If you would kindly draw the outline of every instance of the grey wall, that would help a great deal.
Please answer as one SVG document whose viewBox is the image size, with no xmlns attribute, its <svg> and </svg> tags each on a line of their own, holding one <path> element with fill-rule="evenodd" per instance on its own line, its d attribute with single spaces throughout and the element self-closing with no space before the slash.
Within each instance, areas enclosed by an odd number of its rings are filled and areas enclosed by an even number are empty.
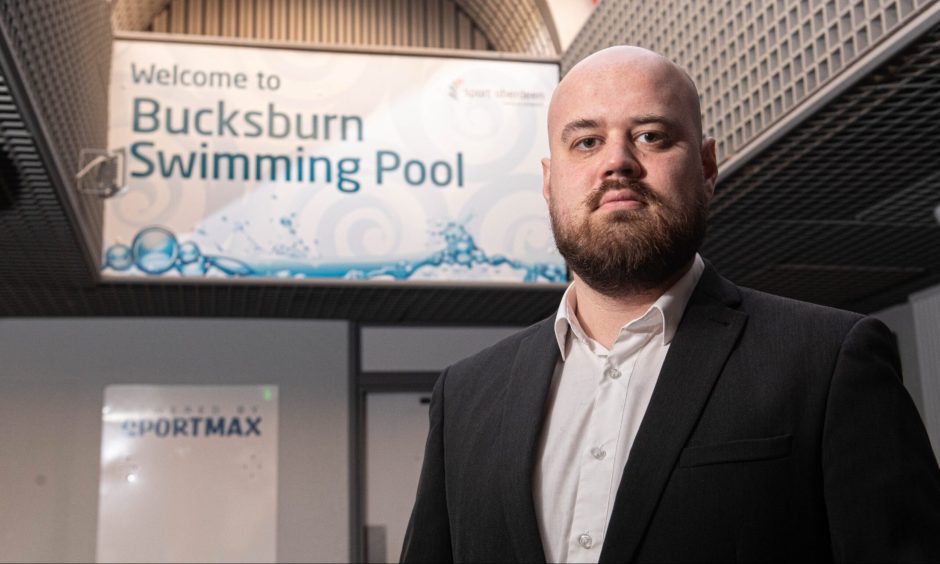
<svg viewBox="0 0 940 564">
<path fill-rule="evenodd" d="M 364 327 L 361 336 L 361 347 L 362 351 L 361 370 L 366 371 L 440 371 L 452 363 L 475 353 L 520 330 L 521 327 L 459 328 L 425 327 L 390 327 Z"/>
<path fill-rule="evenodd" d="M 913 295 L 910 299 L 917 342 L 923 411 L 926 425 L 930 434 L 935 454 L 940 458 L 940 285 Z"/>
<path fill-rule="evenodd" d="M 911 395 L 922 417 L 925 418 L 924 403 L 917 343 L 917 337 L 914 322 L 912 305 L 908 302 L 872 314 L 885 323 L 897 336 L 902 366 L 902 373 L 905 386 Z"/>
<path fill-rule="evenodd" d="M 368 526 L 383 528 L 386 536 L 373 540 L 368 561 L 398 562 L 410 513 L 414 503 L 428 429 L 428 406 L 421 403 L 420 398 L 431 395 L 427 393 L 373 392 L 366 396 L 364 419 L 365 445 L 364 469 L 363 522 Z M 376 326 L 363 328 L 361 335 L 361 369 L 366 372 L 439 372 L 449 365 L 486 347 L 519 330 L 515 327 L 469 328 Z"/>
<path fill-rule="evenodd" d="M 106 385 L 116 383 L 184 384 L 276 384 L 280 387 L 278 561 L 347 561 L 349 548 L 348 325 L 342 322 L 243 320 L 152 319 L 0 319 L 0 505 L 0 561 L 93 561 L 95 557 L 102 392 Z M 382 327 L 364 327 L 362 337 L 362 369 L 369 371 L 437 371 L 515 331 L 519 328 Z M 899 336 L 905 382 L 926 421 L 936 452 L 940 452 L 940 291 L 939 287 L 912 296 L 910 302 L 877 313 Z"/>
<path fill-rule="evenodd" d="M 940 459 L 940 284 L 910 296 L 908 302 L 872 314 L 886 323 L 897 334 L 902 364 L 904 382 L 919 410 L 931 439 L 935 455 Z"/>
<path fill-rule="evenodd" d="M 279 385 L 278 560 L 283 561 L 345 561 L 349 556 L 348 433 L 348 348 L 346 323 L 301 321 L 152 319 L 0 319 L 0 474 L 0 561 L 95 561 L 102 396 L 104 386 L 115 383 L 180 384 L 275 384 Z"/>
</svg>

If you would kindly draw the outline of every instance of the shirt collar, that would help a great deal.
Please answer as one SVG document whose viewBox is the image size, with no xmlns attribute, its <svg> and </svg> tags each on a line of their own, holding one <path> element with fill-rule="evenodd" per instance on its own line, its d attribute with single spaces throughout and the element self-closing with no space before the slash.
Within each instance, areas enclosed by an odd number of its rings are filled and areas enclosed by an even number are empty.
<svg viewBox="0 0 940 564">
<path fill-rule="evenodd" d="M 643 315 L 623 326 L 622 330 L 634 324 L 636 328 L 656 326 L 662 327 L 662 342 L 664 346 L 671 343 L 692 293 L 704 270 L 704 261 L 697 252 L 692 265 L 678 281 L 658 298 Z M 562 360 L 567 360 L 566 344 L 569 331 L 578 339 L 590 345 L 592 341 L 585 334 L 575 314 L 577 310 L 577 299 L 575 283 L 571 283 L 564 293 L 555 318 L 554 329 Z"/>
</svg>

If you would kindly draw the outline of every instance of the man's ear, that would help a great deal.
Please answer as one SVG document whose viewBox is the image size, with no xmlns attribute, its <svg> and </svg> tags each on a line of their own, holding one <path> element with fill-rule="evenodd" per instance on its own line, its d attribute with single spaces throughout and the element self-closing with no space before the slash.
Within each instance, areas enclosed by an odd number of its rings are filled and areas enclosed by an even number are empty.
<svg viewBox="0 0 940 564">
<path fill-rule="evenodd" d="M 710 201 L 714 195 L 718 172 L 716 149 L 716 140 L 708 136 L 703 142 L 701 152 L 701 159 L 703 168 L 704 184 L 706 200 Z"/>
<path fill-rule="evenodd" d="M 543 176 L 543 196 L 546 202 L 550 202 L 550 168 L 551 162 L 550 158 L 542 158 L 541 161 Z"/>
</svg>

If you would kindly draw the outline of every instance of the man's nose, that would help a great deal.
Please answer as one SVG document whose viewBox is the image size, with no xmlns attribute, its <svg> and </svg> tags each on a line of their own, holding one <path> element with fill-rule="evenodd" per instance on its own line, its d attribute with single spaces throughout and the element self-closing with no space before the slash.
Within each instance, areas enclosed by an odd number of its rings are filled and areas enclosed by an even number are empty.
<svg viewBox="0 0 940 564">
<path fill-rule="evenodd" d="M 614 143 L 608 143 L 604 174 L 604 178 L 616 178 L 620 177 L 633 178 L 640 178 L 643 174 L 643 168 L 629 144 L 624 142 L 618 142 Z"/>
</svg>

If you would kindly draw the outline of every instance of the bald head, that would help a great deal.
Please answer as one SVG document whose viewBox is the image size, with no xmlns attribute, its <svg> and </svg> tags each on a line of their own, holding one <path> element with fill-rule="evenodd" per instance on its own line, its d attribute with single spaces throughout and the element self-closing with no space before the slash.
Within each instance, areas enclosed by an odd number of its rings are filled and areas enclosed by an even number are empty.
<svg viewBox="0 0 940 564">
<path fill-rule="evenodd" d="M 590 55 L 572 67 L 559 84 L 554 93 L 549 108 L 549 139 L 555 139 L 561 111 L 570 104 L 571 98 L 584 96 L 586 91 L 619 88 L 626 94 L 633 88 L 652 88 L 656 94 L 666 99 L 688 118 L 696 139 L 702 139 L 702 123 L 699 96 L 695 84 L 686 72 L 664 56 L 644 48 L 624 45 L 606 48 Z"/>
<path fill-rule="evenodd" d="M 620 46 L 601 50 L 576 64 L 558 85 L 548 109 L 550 157 L 542 160 L 543 194 L 549 206 L 556 243 L 579 282 L 608 297 L 665 290 L 690 263 L 704 237 L 708 203 L 712 197 L 717 174 L 714 139 L 703 139 L 700 107 L 696 88 L 685 72 L 663 56 L 640 47 Z"/>
</svg>

